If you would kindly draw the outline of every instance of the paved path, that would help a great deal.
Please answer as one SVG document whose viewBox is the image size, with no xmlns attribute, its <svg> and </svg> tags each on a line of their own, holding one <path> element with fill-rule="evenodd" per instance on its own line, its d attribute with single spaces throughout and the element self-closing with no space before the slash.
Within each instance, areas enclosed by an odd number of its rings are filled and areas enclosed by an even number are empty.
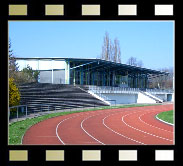
<svg viewBox="0 0 183 166">
<path fill-rule="evenodd" d="M 113 109 L 93 111 L 84 112 L 71 114 L 48 119 L 37 124 L 28 129 L 23 138 L 22 143 L 32 145 L 36 144 L 43 145 L 52 145 L 56 144 L 63 145 L 140 145 L 170 145 L 174 144 L 174 127 L 159 121 L 154 116 L 159 113 L 164 111 L 168 111 L 173 109 L 173 104 L 168 104 L 166 105 L 161 105 L 140 107 L 126 108 Z"/>
</svg>

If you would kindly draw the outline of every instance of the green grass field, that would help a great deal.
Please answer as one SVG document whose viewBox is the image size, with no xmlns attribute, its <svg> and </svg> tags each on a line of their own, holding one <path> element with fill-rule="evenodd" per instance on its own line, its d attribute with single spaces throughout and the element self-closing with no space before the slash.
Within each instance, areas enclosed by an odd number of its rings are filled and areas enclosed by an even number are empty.
<svg viewBox="0 0 183 166">
<path fill-rule="evenodd" d="M 174 122 L 173 123 L 174 115 L 173 110 L 170 111 L 162 112 L 157 115 L 158 118 L 166 122 L 173 124 Z"/>
<path fill-rule="evenodd" d="M 149 104 L 133 104 L 131 105 L 113 106 L 108 106 L 92 109 L 88 109 L 77 111 L 62 112 L 52 113 L 45 115 L 37 117 L 31 119 L 27 119 L 25 120 L 12 123 L 9 126 L 9 145 L 20 145 L 22 140 L 22 138 L 25 133 L 29 128 L 35 124 L 47 119 L 52 118 L 58 116 L 66 115 L 68 114 L 80 112 L 92 111 L 99 110 L 109 109 L 122 108 L 135 107 L 152 106 Z M 158 105 L 160 104 L 155 104 Z M 153 103 L 152 105 L 154 105 Z"/>
</svg>

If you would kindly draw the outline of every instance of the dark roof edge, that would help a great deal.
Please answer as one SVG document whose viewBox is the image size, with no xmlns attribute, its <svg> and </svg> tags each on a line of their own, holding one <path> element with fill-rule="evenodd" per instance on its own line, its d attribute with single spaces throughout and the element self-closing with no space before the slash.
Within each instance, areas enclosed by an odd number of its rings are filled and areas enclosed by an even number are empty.
<svg viewBox="0 0 183 166">
<path fill-rule="evenodd" d="M 125 67 L 125 66 L 127 67 L 131 67 L 135 69 L 147 70 L 153 72 L 161 74 L 168 74 L 166 75 L 170 74 L 168 72 L 158 71 L 160 70 L 155 70 L 147 68 L 135 66 L 133 65 L 125 64 L 117 62 L 114 62 L 107 60 L 96 58 L 67 58 L 51 57 L 52 58 L 48 57 L 49 58 L 43 57 L 35 57 L 31 58 L 30 56 L 30 58 L 16 57 L 15 58 L 15 59 L 20 60 L 79 60 L 90 61 L 94 61 L 107 62 L 112 64 L 116 64 L 121 65 Z"/>
</svg>

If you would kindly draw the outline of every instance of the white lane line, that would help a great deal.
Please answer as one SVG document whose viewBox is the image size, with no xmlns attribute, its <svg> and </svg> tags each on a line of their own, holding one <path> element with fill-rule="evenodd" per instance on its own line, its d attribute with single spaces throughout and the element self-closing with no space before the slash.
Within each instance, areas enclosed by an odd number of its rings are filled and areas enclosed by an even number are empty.
<svg viewBox="0 0 183 166">
<path fill-rule="evenodd" d="M 105 119 L 113 115 L 115 114 L 113 114 L 111 115 L 106 116 L 103 120 L 103 125 L 108 129 L 116 134 L 121 136 L 125 138 L 140 144 L 147 145 L 145 143 L 141 142 L 126 136 L 121 134 L 122 133 L 119 133 L 115 131 L 109 127 L 105 124 Z M 116 114 L 118 113 L 114 113 Z"/>
<path fill-rule="evenodd" d="M 127 116 L 133 114 L 131 113 L 129 114 L 128 114 L 122 117 L 122 122 L 129 127 L 133 129 L 146 134 L 149 135 L 159 138 L 165 140 L 172 142 L 173 140 L 168 139 L 163 137 L 152 134 L 144 131 L 136 128 L 127 124 L 124 120 L 125 116 L 126 118 Z M 135 113 L 136 113 L 136 112 L 135 111 Z"/>
<path fill-rule="evenodd" d="M 105 144 L 97 139 L 86 131 L 83 126 L 83 123 L 87 120 L 92 117 L 101 115 L 106 113 L 106 112 L 102 112 L 104 113 L 101 113 L 94 115 L 88 117 L 84 119 L 81 123 L 81 127 L 86 134 L 98 142 L 104 145 L 105 145 Z M 128 137 L 128 139 L 130 139 L 141 144 L 145 144 L 144 143 L 134 140 Z M 117 110 L 107 110 L 111 112 L 107 112 L 108 113 L 114 112 Z M 117 113 L 124 112 L 128 112 L 129 110 L 124 111 L 124 110 L 120 111 Z M 122 134 L 119 133 L 117 134 L 122 136 Z M 125 138 L 127 137 L 125 136 L 124 136 Z"/>
<path fill-rule="evenodd" d="M 156 119 L 164 123 L 169 125 L 174 126 L 174 124 L 170 123 L 167 122 L 159 118 L 158 117 L 158 113 L 155 117 Z"/>
<path fill-rule="evenodd" d="M 64 119 L 57 124 L 57 126 L 56 126 L 56 135 L 59 140 L 64 146 L 66 143 L 61 139 L 61 137 L 59 136 L 59 134 L 58 134 L 58 129 L 60 125 L 65 121 L 75 117 L 74 118 L 79 116 L 82 116 L 82 115 L 93 114 L 97 112 L 84 112 L 84 113 L 80 113 L 79 115 L 77 115 Z M 87 132 L 85 130 L 82 130 L 85 131 L 85 133 L 88 135 Z M 101 112 L 102 110 L 99 110 Z M 111 110 L 108 110 L 108 111 L 111 111 Z M 114 109 L 113 111 L 115 111 Z M 106 112 L 105 112 L 106 113 Z M 100 114 L 101 114 L 101 113 Z M 104 114 L 104 113 L 103 113 Z M 84 129 L 84 128 L 83 129 Z"/>
<path fill-rule="evenodd" d="M 59 122 L 56 127 L 56 135 L 60 142 L 64 145 L 65 145 L 65 144 L 58 134 L 58 129 L 60 124 L 65 121 L 74 117 L 75 116 L 71 116 L 73 117 L 67 118 Z"/>
<path fill-rule="evenodd" d="M 88 119 L 94 116 L 97 116 L 99 114 L 91 116 L 90 116 L 84 119 L 81 123 L 81 127 L 86 134 L 90 137 L 94 139 L 96 141 L 104 145 L 105 145 L 105 144 L 94 137 L 86 131 L 83 127 L 83 123 Z"/>
<path fill-rule="evenodd" d="M 94 114 L 97 112 L 92 111 L 94 112 L 85 112 L 76 116 L 74 116 L 67 118 L 63 120 L 59 123 L 58 124 L 56 128 L 56 132 L 57 138 L 61 141 L 59 142 L 63 142 L 61 143 L 65 145 L 65 144 L 63 140 L 62 140 L 58 134 L 58 129 L 61 123 L 63 123 L 63 122 L 72 118 L 84 115 L 89 114 Z M 84 129 L 83 132 L 84 130 L 87 135 L 88 135 L 88 134 L 92 137 L 95 138 L 93 136 L 92 136 L 87 132 L 86 131 L 83 127 L 83 124 L 81 128 Z M 106 113 L 111 113 L 108 111 L 113 111 L 111 112 L 117 111 L 115 109 L 113 110 L 104 110 L 108 112 Z M 125 111 L 123 110 L 119 112 L 126 112 L 130 110 L 127 110 Z M 105 114 L 103 113 L 99 113 L 101 114 L 94 115 L 92 116 L 96 116 L 102 114 Z M 113 129 L 114 133 L 116 132 L 117 134 L 116 130 L 115 132 Z M 99 110 L 100 112 L 103 110 Z M 139 111 L 137 112 L 141 112 L 143 111 Z M 134 140 L 132 138 L 129 139 Z M 98 141 L 102 143 L 102 142 L 98 140 Z M 86 118 L 89 119 L 89 118 L 90 117 Z M 119 132 L 118 136 L 120 134 Z M 94 140 L 96 139 L 97 141 L 96 137 Z M 139 141 L 138 141 L 139 143 L 141 142 Z M 136 141 L 135 139 L 134 141 Z M 143 142 L 142 144 L 144 144 Z"/>
<path fill-rule="evenodd" d="M 89 114 L 87 113 L 82 113 L 81 115 L 79 114 L 80 115 L 75 115 L 71 117 L 64 119 L 57 124 L 56 129 L 56 135 L 60 142 L 65 145 L 64 141 L 62 140 L 58 133 L 58 129 L 61 123 L 62 123 L 67 120 L 71 119 L 75 117 L 82 116 L 84 114 Z"/>
<path fill-rule="evenodd" d="M 156 126 L 154 126 L 150 124 L 147 123 L 141 119 L 141 117 L 149 113 L 151 112 L 149 112 L 144 114 L 143 113 L 140 117 L 139 115 L 139 120 L 145 124 L 151 127 L 156 128 L 163 131 L 171 133 L 172 133 L 174 132 L 170 131 L 160 128 Z"/>
<path fill-rule="evenodd" d="M 141 142 L 128 137 L 123 135 L 122 134 L 115 131 L 105 124 L 105 119 L 109 117 L 110 116 L 115 115 L 113 114 L 111 115 L 109 115 L 103 119 L 103 125 L 113 132 L 117 134 L 125 137 L 126 138 L 136 142 L 144 144 L 144 143 Z M 144 112 L 142 111 L 135 111 L 137 112 L 133 112 L 133 113 Z M 153 111 L 149 111 L 148 113 L 152 112 L 156 112 L 157 110 Z M 123 111 L 126 112 L 128 111 Z M 117 114 L 119 113 L 114 113 Z M 132 113 L 131 112 L 131 114 L 132 114 Z"/>
</svg>

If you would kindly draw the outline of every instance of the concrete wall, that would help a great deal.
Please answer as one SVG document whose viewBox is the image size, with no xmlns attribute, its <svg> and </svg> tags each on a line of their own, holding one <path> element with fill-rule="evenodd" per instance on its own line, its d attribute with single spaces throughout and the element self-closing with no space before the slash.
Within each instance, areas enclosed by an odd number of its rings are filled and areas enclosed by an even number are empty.
<svg viewBox="0 0 183 166">
<path fill-rule="evenodd" d="M 65 70 L 61 70 L 57 71 L 53 71 L 53 83 L 56 84 L 65 84 Z M 40 71 L 40 83 L 52 83 L 52 71 Z"/>
<path fill-rule="evenodd" d="M 116 104 L 123 104 L 138 103 L 156 103 L 156 101 L 145 95 L 139 92 L 138 94 L 130 94 L 120 93 L 122 94 L 118 93 L 119 94 L 115 93 L 115 94 L 108 93 L 102 94 L 107 97 L 111 100 L 116 100 Z M 114 101 L 109 102 L 112 104 L 115 104 Z"/>
<path fill-rule="evenodd" d="M 156 103 L 156 101 L 149 97 L 140 92 L 138 94 L 137 103 Z"/>
<path fill-rule="evenodd" d="M 34 60 L 16 60 L 17 64 L 18 62 L 19 67 L 19 71 L 23 70 L 22 69 L 27 67 L 28 64 L 33 70 L 41 70 L 45 71 L 43 70 L 59 69 L 65 69 L 66 64 L 65 60 L 57 60 L 59 61 L 55 60 L 42 60 L 36 59 Z"/>
<path fill-rule="evenodd" d="M 111 100 L 116 100 L 116 104 L 121 104 L 138 103 L 156 103 L 156 101 L 150 97 L 147 97 L 149 96 L 142 94 L 144 93 L 139 92 L 138 94 L 116 93 L 104 93 L 101 95 L 105 96 Z M 160 94 L 158 95 L 155 96 L 160 98 L 166 101 L 174 101 L 174 97 L 173 94 Z M 111 104 L 115 104 L 115 102 L 113 101 L 110 102 Z"/>
<path fill-rule="evenodd" d="M 169 93 L 171 94 L 168 93 L 166 94 L 157 94 L 157 96 L 165 101 L 169 101 L 173 102 L 174 100 L 174 93 Z"/>
<path fill-rule="evenodd" d="M 102 94 L 112 100 L 116 100 L 116 104 L 126 104 L 133 103 L 137 103 L 137 94 L 123 94 L 125 93 L 121 94 L 116 94 L 118 93 L 113 94 L 105 93 L 106 94 Z M 114 102 L 111 102 L 111 104 L 114 104 Z"/>
<path fill-rule="evenodd" d="M 167 94 L 156 94 L 156 96 L 163 100 L 163 101 L 167 101 Z"/>
</svg>

